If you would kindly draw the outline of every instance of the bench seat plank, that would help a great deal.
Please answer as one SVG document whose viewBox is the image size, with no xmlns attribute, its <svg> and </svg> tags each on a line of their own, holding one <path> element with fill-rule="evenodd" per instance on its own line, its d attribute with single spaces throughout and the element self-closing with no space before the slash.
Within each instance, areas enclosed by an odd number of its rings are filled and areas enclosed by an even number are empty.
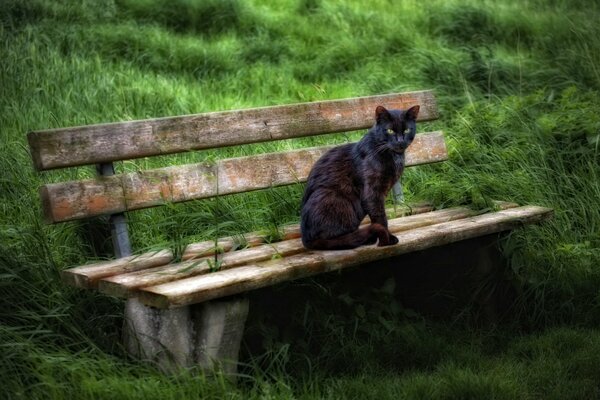
<svg viewBox="0 0 600 400">
<path fill-rule="evenodd" d="M 432 120 L 439 117 L 433 91 L 410 92 L 259 108 L 209 113 L 56 129 L 30 132 L 28 138 L 34 165 L 38 171 L 74 166 L 87 165 L 166 154 L 260 142 L 363 129 L 372 126 L 375 108 L 380 104 L 390 108 L 407 108 L 418 103 L 421 107 L 418 120 Z"/>
<path fill-rule="evenodd" d="M 333 146 L 320 147 L 220 160 L 211 165 L 201 163 L 178 166 L 108 176 L 85 180 L 42 185 L 41 194 L 44 216 L 47 222 L 54 223 L 157 206 L 172 203 L 212 197 L 223 194 L 230 194 L 296 183 L 305 181 L 313 165 L 323 153 Z M 412 166 L 443 161 L 447 159 L 447 151 L 443 134 L 439 132 L 418 134 L 406 153 L 406 166 Z"/>
<path fill-rule="evenodd" d="M 61 276 L 64 282 L 70 285 L 86 289 L 96 289 L 100 278 L 106 278 L 141 270 L 164 266 L 173 260 L 173 253 L 169 250 L 161 250 L 112 260 L 97 262 L 71 268 L 61 271 Z M 259 232 L 251 232 L 232 237 L 225 237 L 217 240 L 218 252 L 225 252 L 234 251 L 240 244 L 244 246 L 253 247 L 266 243 L 267 239 L 266 234 Z M 214 240 L 189 244 L 185 249 L 181 259 L 186 261 L 214 255 L 216 249 Z M 411 206 L 401 206 L 396 209 L 387 209 L 388 216 L 395 213 L 399 215 L 418 214 L 432 211 L 433 207 L 428 204 L 419 204 Z M 283 240 L 295 239 L 300 237 L 300 228 L 297 223 L 283 228 Z"/>
<path fill-rule="evenodd" d="M 163 265 L 170 263 L 174 258 L 172 250 L 164 249 L 163 250 L 148 252 L 143 254 L 124 257 L 113 260 L 97 262 L 61 271 L 61 277 L 64 282 L 74 286 L 88 289 L 97 287 L 97 283 L 99 279 L 121 273 L 131 272 Z"/>
<path fill-rule="evenodd" d="M 333 251 L 310 251 L 293 256 L 234 268 L 145 288 L 139 291 L 140 300 L 148 305 L 160 308 L 172 308 L 206 301 L 247 291 L 290 280 L 336 270 L 416 251 L 484 235 L 515 229 L 529 223 L 538 222 L 550 217 L 552 209 L 536 206 L 524 206 L 438 224 L 422 227 L 402 232 L 397 235 L 400 240 L 398 244 L 386 247 L 366 246 L 351 250 Z"/>
<path fill-rule="evenodd" d="M 234 237 L 221 238 L 217 240 L 217 245 L 221 252 L 228 252 L 240 244 L 251 247 L 265 243 L 265 235 L 258 232 L 252 232 Z M 203 241 L 205 242 L 192 243 L 186 247 L 182 256 L 182 260 L 189 260 L 215 254 L 215 241 Z M 433 210 L 433 206 L 429 203 L 420 203 L 422 204 L 402 205 L 392 208 L 386 209 L 386 214 L 392 218 L 425 213 Z M 300 237 L 300 228 L 299 224 L 293 224 L 282 228 L 282 240 L 288 240 Z M 362 223 L 368 222 L 368 216 Z"/>
<path fill-rule="evenodd" d="M 199 275 L 210 273 L 214 266 L 214 257 L 209 256 L 194 260 L 182 262 L 104 278 L 98 283 L 98 288 L 101 292 L 118 297 L 128 297 L 136 294 L 136 289 L 160 284 Z M 223 254 L 220 258 L 219 270 L 230 269 L 245 264 L 254 263 L 268 260 L 272 258 L 283 258 L 307 251 L 298 238 L 251 248 L 239 250 Z M 464 207 L 456 207 L 393 219 L 389 220 L 389 230 L 395 233 L 401 232 L 421 227 L 464 218 L 476 215 L 481 212 Z M 506 207 L 515 207 L 515 203 L 502 203 Z"/>
<path fill-rule="evenodd" d="M 61 271 L 62 280 L 69 285 L 86 289 L 98 289 L 100 279 L 100 290 L 106 293 L 114 291 L 114 295 L 126 297 L 130 291 L 140 287 L 154 285 L 201 273 L 202 268 L 192 269 L 198 264 L 190 261 L 198 260 L 205 263 L 207 259 L 212 259 L 216 249 L 225 254 L 221 257 L 222 269 L 240 264 L 245 256 L 256 256 L 258 254 L 250 249 L 266 244 L 267 238 L 264 232 L 252 232 L 230 237 L 225 237 L 217 239 L 217 248 L 214 240 L 193 243 L 185 247 L 182 257 L 183 263 L 169 264 L 175 259 L 171 250 L 154 251 L 113 260 L 97 262 L 71 268 Z M 405 205 L 387 209 L 386 213 L 390 218 L 389 222 L 390 230 L 395 231 L 404 230 L 433 223 L 437 220 L 439 222 L 444 218 L 452 219 L 467 215 L 462 210 L 471 215 L 479 213 L 462 207 L 433 212 L 433 207 L 428 203 L 409 205 Z M 283 228 L 282 242 L 300 238 L 300 224 L 293 224 Z M 272 248 L 267 250 L 269 259 L 274 254 L 289 255 L 295 251 L 288 250 L 285 244 L 267 243 L 266 246 L 275 246 L 277 253 Z M 497 201 L 494 206 L 498 209 L 505 209 L 519 206 L 515 203 Z M 134 278 L 138 276 L 142 279 L 150 279 L 146 284 L 142 281 L 136 282 Z M 362 224 L 370 222 L 367 216 Z M 429 213 L 418 218 L 413 217 L 425 213 Z M 241 245 L 247 249 L 236 250 Z M 235 255 L 226 254 L 235 251 Z M 102 289 L 108 286 L 112 289 Z"/>
</svg>

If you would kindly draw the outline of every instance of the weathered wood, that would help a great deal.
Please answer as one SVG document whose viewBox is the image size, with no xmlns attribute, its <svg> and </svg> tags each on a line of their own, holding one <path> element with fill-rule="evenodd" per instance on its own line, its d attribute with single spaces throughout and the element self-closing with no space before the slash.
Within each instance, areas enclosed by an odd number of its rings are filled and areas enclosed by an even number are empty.
<svg viewBox="0 0 600 400">
<path fill-rule="evenodd" d="M 235 254 L 220 256 L 221 269 L 238 265 L 243 259 L 245 254 L 256 257 L 255 247 L 265 245 L 266 235 L 260 232 L 251 232 L 237 236 L 218 239 L 216 249 L 214 240 L 189 244 L 182 255 L 183 263 L 169 264 L 173 258 L 172 253 L 168 250 L 147 253 L 116 260 L 106 261 L 76 267 L 61 271 L 64 281 L 70 285 L 86 289 L 97 288 L 106 293 L 125 297 L 130 295 L 130 291 L 139 287 L 162 283 L 183 277 L 192 276 L 208 268 L 207 260 L 213 261 L 215 250 L 225 253 L 238 249 L 240 244 L 249 249 L 236 250 Z M 469 215 L 475 215 L 480 212 L 463 208 L 441 210 L 431 213 L 433 207 L 429 204 L 424 203 L 386 209 L 391 231 L 398 231 L 439 222 Z M 280 242 L 266 245 L 270 248 L 259 250 L 265 252 L 265 257 L 271 257 L 279 252 L 281 256 L 296 252 Z M 300 228 L 297 223 L 283 228 L 282 241 L 300 238 Z M 499 210 L 517 207 L 516 203 L 496 201 L 495 205 Z M 430 213 L 417 218 L 407 218 L 425 213 Z M 466 214 L 456 214 L 457 210 L 465 210 Z M 158 279 L 146 283 L 143 279 Z M 370 222 L 367 216 L 362 224 Z M 172 279 L 169 274 L 175 274 Z M 133 259 L 133 265 L 129 263 Z"/>
<path fill-rule="evenodd" d="M 51 223 L 62 222 L 110 213 L 111 214 L 179 202 L 212 197 L 217 195 L 243 192 L 305 181 L 313 165 L 323 153 L 333 146 L 321 147 L 221 160 L 212 165 L 202 163 L 156 169 L 79 181 L 43 185 L 41 194 L 45 220 Z M 413 166 L 421 164 L 439 162 L 447 159 L 447 150 L 442 132 L 418 134 L 406 154 L 406 166 Z"/>
<path fill-rule="evenodd" d="M 121 297 L 136 296 L 138 288 L 153 286 L 186 278 L 206 274 L 215 270 L 224 270 L 233 268 L 241 265 L 292 256 L 306 251 L 302 244 L 300 239 L 292 239 L 284 241 L 236 251 L 219 256 L 218 265 L 215 265 L 214 257 L 209 256 L 189 261 L 156 267 L 130 273 L 126 273 L 104 278 L 98 284 L 99 291 L 114 296 Z M 473 216 L 480 212 L 464 207 L 457 207 L 389 220 L 389 229 L 395 233 L 426 226 Z M 517 206 L 510 203 L 503 203 L 502 206 L 507 208 Z"/>
<path fill-rule="evenodd" d="M 71 268 L 61 271 L 63 281 L 68 284 L 85 289 L 97 288 L 99 279 L 141 270 L 169 264 L 173 259 L 173 253 L 169 250 L 161 250 L 119 259 L 99 262 Z M 266 234 L 258 232 L 252 232 L 233 237 L 229 237 L 218 239 L 217 245 L 220 252 L 227 252 L 233 250 L 243 241 L 244 246 L 252 247 L 264 244 L 267 238 Z M 182 257 L 183 260 L 191 260 L 215 254 L 215 241 L 205 241 L 191 244 L 187 246 Z M 434 208 L 428 204 L 418 204 L 402 207 L 396 210 L 400 215 L 417 214 L 430 211 Z M 283 228 L 283 240 L 291 239 L 300 237 L 300 229 L 298 223 Z M 394 209 L 388 209 L 388 215 L 393 215 Z"/>
<path fill-rule="evenodd" d="M 364 129 L 373 125 L 375 107 L 381 104 L 389 108 L 404 108 L 420 104 L 419 120 L 432 120 L 438 117 L 437 105 L 432 91 L 413 92 L 279 106 L 151 119 L 30 132 L 28 138 L 32 157 L 36 170 L 42 170 L 100 163 L 188 151 L 307 136 Z"/>
<path fill-rule="evenodd" d="M 222 252 L 227 252 L 235 248 L 240 245 L 247 247 L 252 247 L 264 244 L 267 237 L 264 233 L 256 232 L 252 232 L 237 236 L 218 239 L 216 247 L 214 241 L 205 241 L 191 244 L 186 247 L 182 256 L 182 260 L 190 260 L 213 255 L 217 249 Z M 394 208 L 385 209 L 389 219 L 401 216 L 415 215 L 425 213 L 433 210 L 433 206 L 428 203 L 421 203 L 419 204 L 405 205 Z M 282 228 L 282 240 L 288 240 L 300 237 L 300 228 L 299 224 L 293 224 Z M 362 223 L 367 223 L 369 220 L 367 216 Z"/>
<path fill-rule="evenodd" d="M 140 300 L 146 304 L 161 308 L 166 308 L 182 306 L 242 292 L 289 280 L 341 269 L 377 260 L 488 234 L 514 229 L 528 223 L 538 222 L 550 216 L 553 210 L 536 206 L 525 206 L 477 216 L 414 229 L 398 234 L 399 244 L 385 247 L 367 246 L 351 250 L 335 251 L 312 251 L 278 260 L 268 261 L 190 278 L 146 288 L 140 290 Z"/>
<path fill-rule="evenodd" d="M 173 254 L 171 250 L 164 249 L 164 250 L 149 252 L 139 255 L 135 255 L 112 260 L 99 262 L 68 269 L 61 271 L 61 276 L 63 281 L 73 286 L 84 288 L 95 288 L 99 279 L 121 273 L 125 273 L 154 267 L 167 264 L 173 260 Z"/>
<path fill-rule="evenodd" d="M 99 283 L 98 288 L 101 292 L 114 296 L 121 297 L 135 296 L 137 288 L 155 285 L 176 280 L 208 273 L 214 270 L 225 270 L 245 264 L 294 255 L 305 251 L 300 239 L 292 239 L 285 241 L 226 253 L 219 257 L 218 263 L 215 267 L 214 258 L 210 256 L 195 260 L 172 264 L 145 270 L 140 273 L 126 273 L 106 278 Z"/>
<path fill-rule="evenodd" d="M 228 252 L 243 247 L 254 247 L 266 243 L 266 236 L 258 232 L 252 232 L 233 237 L 227 237 L 218 239 L 215 247 L 215 241 L 211 240 L 193 243 L 186 247 L 182 256 L 182 260 L 186 261 L 191 260 L 203 259 L 208 256 L 213 256 L 215 252 L 222 253 Z M 282 240 L 285 240 L 299 237 L 299 224 L 285 229 L 292 234 L 286 234 Z"/>
</svg>

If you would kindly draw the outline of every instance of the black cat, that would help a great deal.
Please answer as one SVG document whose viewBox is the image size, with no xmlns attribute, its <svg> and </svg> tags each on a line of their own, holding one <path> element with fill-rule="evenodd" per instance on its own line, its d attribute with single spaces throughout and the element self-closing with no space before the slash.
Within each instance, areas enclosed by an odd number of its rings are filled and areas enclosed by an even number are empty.
<svg viewBox="0 0 600 400">
<path fill-rule="evenodd" d="M 405 163 L 404 152 L 414 139 L 416 132 L 416 120 L 420 107 L 416 105 L 406 110 L 388 110 L 382 106 L 377 107 L 375 113 L 376 123 L 359 142 L 335 147 L 324 154 L 314 165 L 309 176 L 302 201 L 301 222 L 302 241 L 305 247 L 311 249 L 348 249 L 375 243 L 378 239 L 378 246 L 395 245 L 399 240 L 389 232 L 384 203 L 390 189 L 402 174 Z M 365 215 L 369 215 L 371 221 L 370 225 L 358 229 Z"/>
</svg>

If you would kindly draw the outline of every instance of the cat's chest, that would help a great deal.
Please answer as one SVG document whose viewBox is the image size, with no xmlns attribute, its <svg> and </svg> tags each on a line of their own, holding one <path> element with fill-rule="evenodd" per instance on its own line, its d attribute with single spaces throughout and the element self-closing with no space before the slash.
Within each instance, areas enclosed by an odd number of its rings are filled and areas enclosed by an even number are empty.
<svg viewBox="0 0 600 400">
<path fill-rule="evenodd" d="M 374 162 L 364 163 L 360 169 L 361 171 L 362 183 L 367 185 L 379 187 L 383 190 L 389 189 L 399 178 L 402 173 L 404 166 L 404 154 L 397 154 L 393 157 L 382 158 Z"/>
<path fill-rule="evenodd" d="M 403 152 L 402 154 L 398 154 L 394 156 L 393 162 L 395 171 L 398 176 L 402 174 L 404 168 L 405 162 L 405 156 Z"/>
<path fill-rule="evenodd" d="M 405 154 L 395 154 L 383 163 L 383 168 L 382 175 L 387 178 L 395 182 L 399 178 L 403 171 L 405 163 Z"/>
</svg>

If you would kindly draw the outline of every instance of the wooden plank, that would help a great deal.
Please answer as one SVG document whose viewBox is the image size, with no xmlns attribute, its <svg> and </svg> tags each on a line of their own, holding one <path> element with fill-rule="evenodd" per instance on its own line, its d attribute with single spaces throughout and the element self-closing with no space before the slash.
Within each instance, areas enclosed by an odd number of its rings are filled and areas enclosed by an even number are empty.
<svg viewBox="0 0 600 400">
<path fill-rule="evenodd" d="M 390 108 L 407 108 L 418 103 L 421 107 L 418 119 L 422 121 L 437 119 L 438 115 L 437 105 L 432 91 L 411 92 L 260 108 L 179 116 L 126 122 L 103 124 L 29 132 L 28 137 L 32 157 L 36 170 L 43 170 L 109 162 L 158 155 L 260 142 L 363 129 L 373 125 L 375 108 L 380 105 Z"/>
<path fill-rule="evenodd" d="M 140 255 L 75 267 L 62 271 L 63 280 L 70 285 L 82 288 L 97 288 L 99 279 L 125 274 L 134 271 L 150 270 L 158 266 L 166 266 L 173 258 L 172 252 L 167 249 L 163 252 L 151 252 Z M 227 252 L 235 249 L 243 239 L 245 245 L 252 247 L 265 244 L 266 237 L 264 233 L 252 232 L 235 237 L 226 237 L 218 240 L 219 251 Z M 182 258 L 187 261 L 204 257 L 208 255 L 215 255 L 215 241 L 205 241 L 192 244 L 187 247 Z M 400 207 L 396 210 L 398 215 L 416 214 L 430 211 L 434 208 L 428 204 L 418 204 L 409 206 Z M 299 225 L 295 224 L 283 228 L 283 239 L 287 240 L 300 237 Z M 394 210 L 389 209 L 387 214 L 391 215 Z"/>
<path fill-rule="evenodd" d="M 173 254 L 170 250 L 164 249 L 164 250 L 149 252 L 139 255 L 124 257 L 114 260 L 104 261 L 68 269 L 61 271 L 61 276 L 63 281 L 70 285 L 82 288 L 95 288 L 99 279 L 119 273 L 131 272 L 163 265 L 167 264 L 173 260 Z"/>
<path fill-rule="evenodd" d="M 152 286 L 185 278 L 209 273 L 215 268 L 214 257 L 208 256 L 189 261 L 108 277 L 101 280 L 98 285 L 98 289 L 102 292 L 113 296 L 124 297 L 135 295 L 136 289 L 148 286 Z M 226 253 L 219 257 L 219 270 L 231 269 L 240 265 L 264 261 L 274 258 L 286 257 L 306 251 L 303 246 L 300 239 L 298 238 L 270 244 L 266 244 L 256 247 Z M 389 220 L 390 231 L 399 232 L 420 227 L 468 217 L 476 214 L 479 212 L 465 207 L 452 208 Z"/>
<path fill-rule="evenodd" d="M 323 146 L 316 148 L 304 149 L 280 153 L 274 153 L 256 156 L 230 159 L 220 161 L 218 169 L 218 190 L 220 194 L 236 193 L 306 181 L 312 167 L 323 154 L 334 146 Z M 413 143 L 406 152 L 406 166 L 412 166 L 443 161 L 447 159 L 447 150 L 442 132 L 433 132 L 431 133 L 417 135 Z"/>
<path fill-rule="evenodd" d="M 551 209 L 535 206 L 525 206 L 415 229 L 397 234 L 400 242 L 393 246 L 382 247 L 366 246 L 351 250 L 333 251 L 311 251 L 282 259 L 253 264 L 145 288 L 139 291 L 141 301 L 154 307 L 169 308 L 187 305 L 247 291 L 289 280 L 341 269 L 365 263 L 484 235 L 515 229 L 529 223 L 539 222 L 549 217 L 553 213 Z"/>
<path fill-rule="evenodd" d="M 87 180 L 49 184 L 42 186 L 41 195 L 45 220 L 50 223 L 54 223 L 157 206 L 167 203 L 173 203 L 212 197 L 218 194 L 231 194 L 306 181 L 312 166 L 324 152 L 333 146 L 320 147 L 221 160 L 213 165 L 199 163 L 96 178 Z M 406 153 L 406 165 L 410 166 L 447 160 L 447 150 L 442 132 L 419 133 Z"/>
<path fill-rule="evenodd" d="M 205 261 L 214 259 L 215 245 L 215 241 L 205 241 L 187 245 L 182 258 L 185 262 L 174 264 L 168 264 L 174 259 L 171 251 L 165 250 L 80 266 L 61 271 L 63 281 L 73 286 L 88 289 L 96 288 L 108 294 L 125 297 L 134 289 L 166 282 L 207 272 L 211 268 Z M 390 218 L 389 225 L 391 231 L 396 232 L 447 220 L 451 220 L 462 217 L 455 212 L 464 208 L 443 209 L 432 213 L 433 207 L 428 204 L 416 204 L 414 205 L 387 209 L 387 215 L 400 215 L 400 217 Z M 242 242 L 251 249 L 257 246 L 265 245 L 266 236 L 259 232 L 252 232 L 243 235 L 218 239 L 219 252 L 228 252 L 234 250 Z M 255 262 L 250 259 L 258 253 L 244 249 L 235 252 L 236 255 L 221 255 L 221 269 L 230 268 L 244 263 Z M 297 253 L 293 248 L 289 249 L 287 244 L 267 244 L 270 248 L 264 251 L 264 259 L 275 256 L 285 256 Z M 300 228 L 297 223 L 283 228 L 283 241 L 300 238 Z M 133 278 L 145 274 L 156 275 L 156 280 L 146 284 L 142 282 L 135 283 Z M 516 203 L 496 201 L 497 209 L 505 209 L 517 207 Z M 476 215 L 479 211 L 464 209 L 470 215 Z M 408 218 L 409 215 L 414 217 L 425 213 L 429 213 L 418 218 Z M 362 223 L 369 223 L 368 216 Z M 244 262 L 246 255 L 251 256 Z M 123 284 L 122 288 L 116 287 Z"/>
<path fill-rule="evenodd" d="M 208 273 L 215 268 L 214 257 L 207 257 L 168 265 L 132 273 L 128 273 L 105 278 L 99 282 L 98 289 L 103 293 L 119 297 L 129 297 L 135 294 L 138 288 L 150 286 Z M 268 260 L 274 257 L 283 257 L 293 255 L 305 251 L 300 239 L 292 239 L 286 241 L 269 244 L 264 244 L 260 246 L 226 253 L 219 257 L 219 270 L 225 270 L 245 264 Z"/>
<path fill-rule="evenodd" d="M 252 232 L 233 237 L 228 237 L 219 239 L 215 248 L 215 241 L 205 241 L 191 244 L 186 247 L 182 256 L 182 260 L 190 260 L 206 256 L 213 255 L 217 249 L 222 252 L 227 252 L 235 248 L 241 244 L 248 247 L 256 246 L 265 243 L 266 237 L 264 233 L 256 232 Z M 385 209 L 388 217 L 392 218 L 425 213 L 433 210 L 433 206 L 428 203 L 422 203 L 420 204 L 404 205 L 398 206 L 396 209 L 392 208 Z M 299 223 L 283 227 L 282 240 L 296 239 L 300 237 L 300 228 Z M 368 217 L 363 222 L 368 223 Z"/>
</svg>

